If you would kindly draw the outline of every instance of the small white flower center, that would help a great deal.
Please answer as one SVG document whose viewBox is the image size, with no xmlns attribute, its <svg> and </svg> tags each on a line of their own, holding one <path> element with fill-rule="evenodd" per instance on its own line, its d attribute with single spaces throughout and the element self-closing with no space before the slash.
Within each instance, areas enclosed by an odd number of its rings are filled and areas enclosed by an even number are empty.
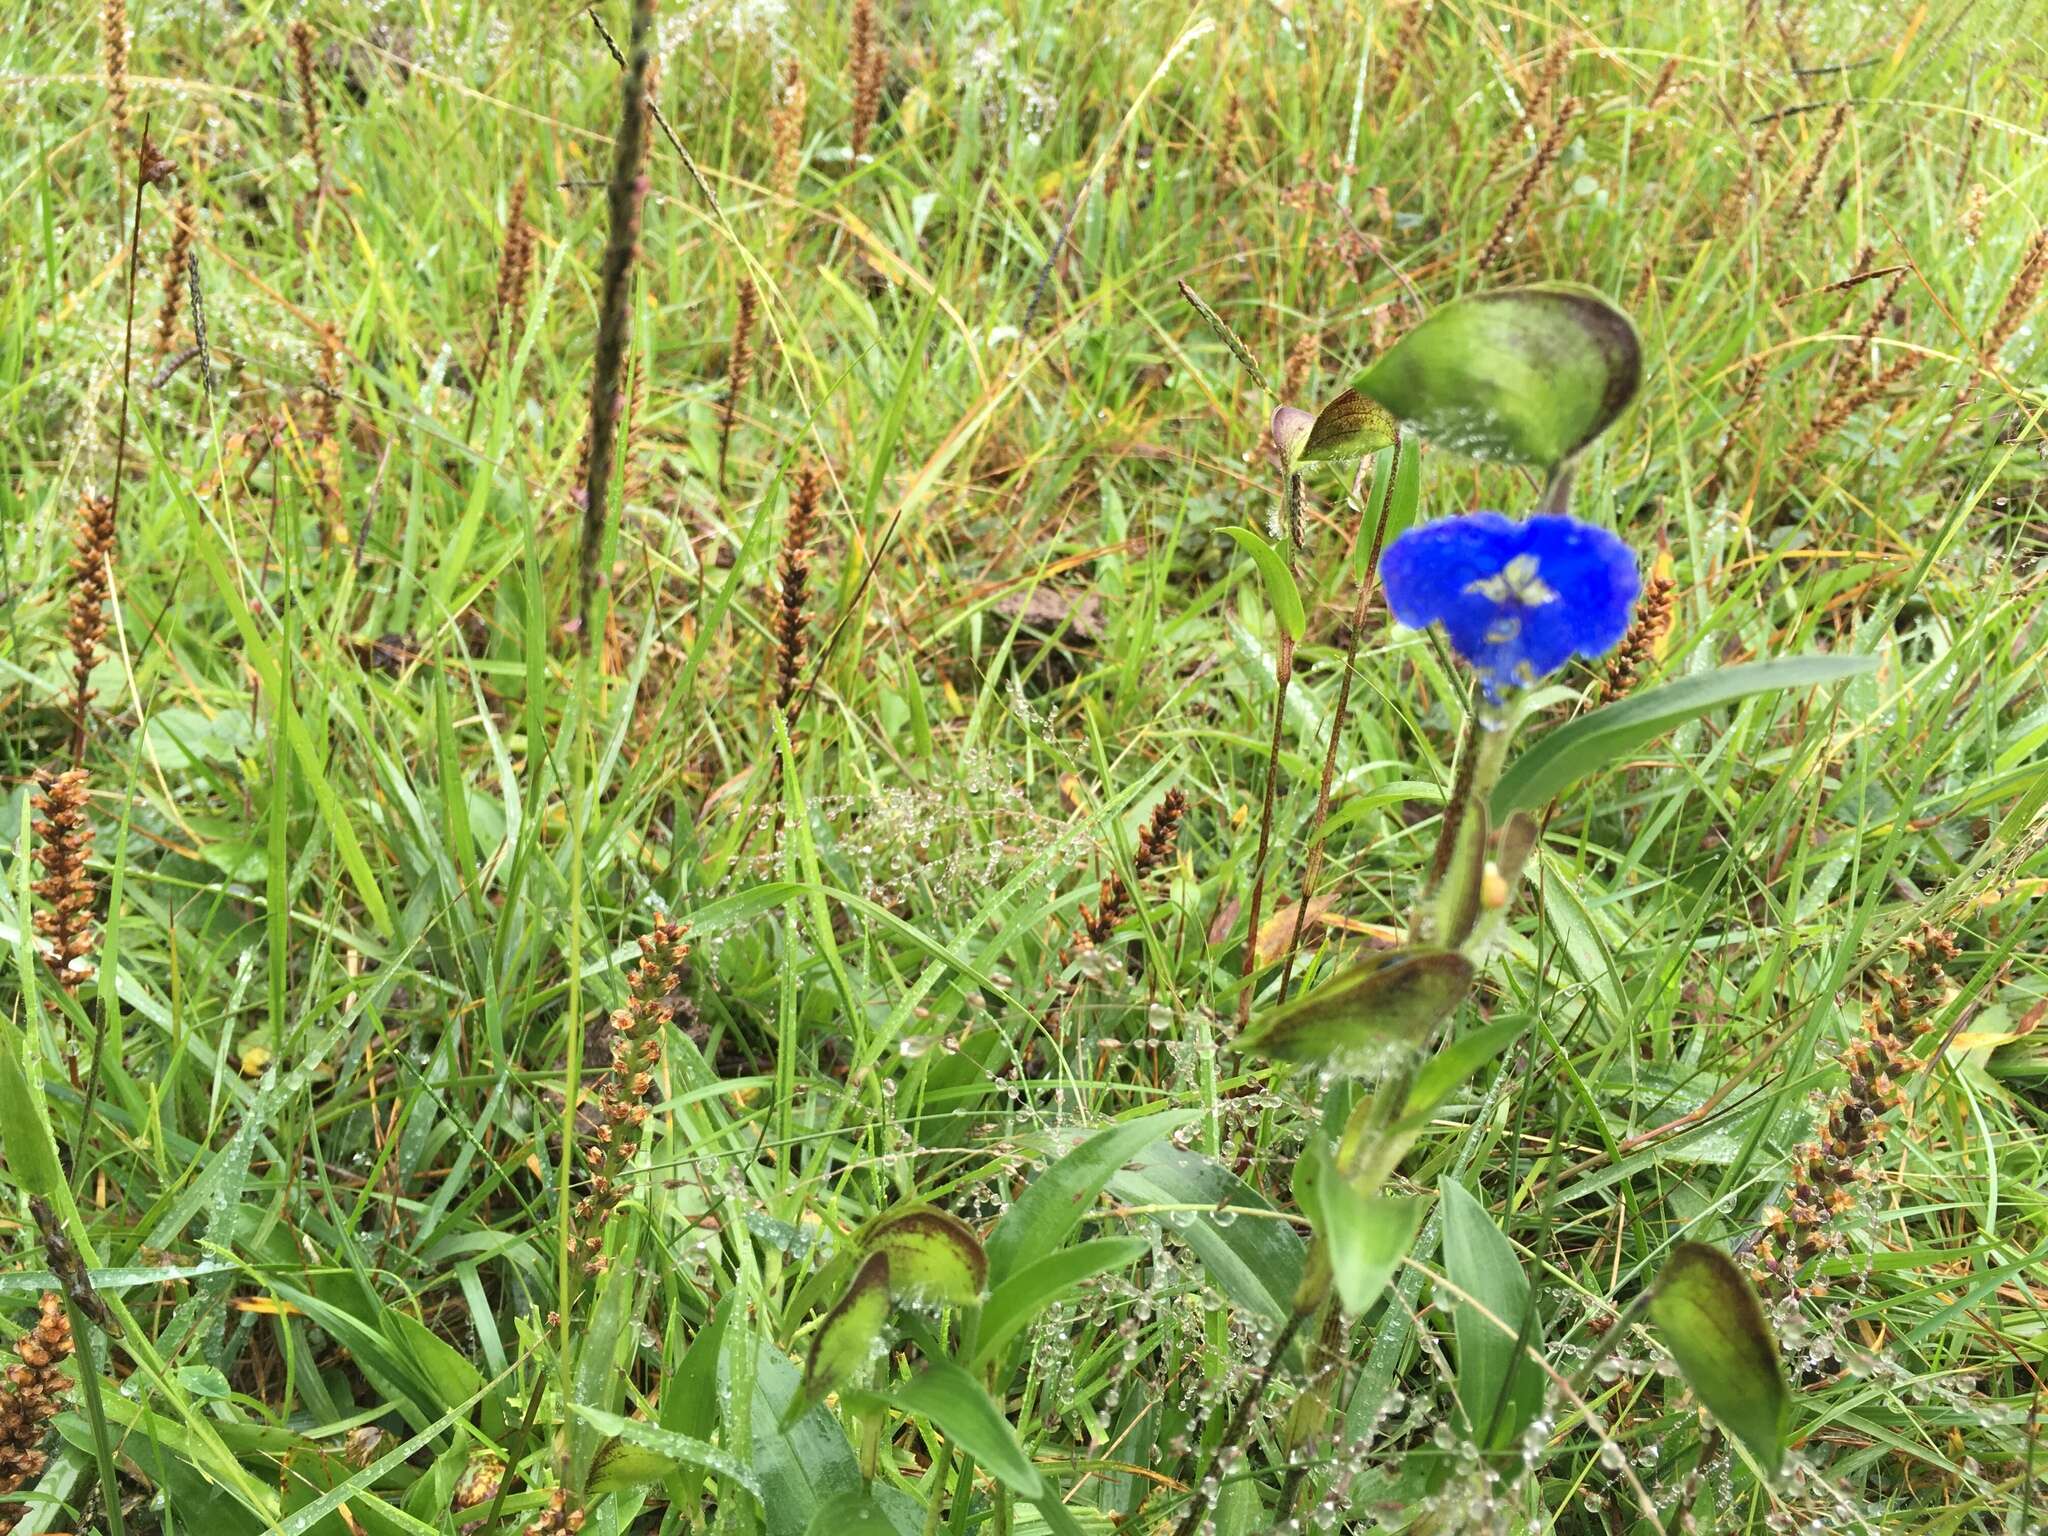
<svg viewBox="0 0 2048 1536">
<path fill-rule="evenodd" d="M 1475 593 L 1497 603 L 1533 607 L 1557 601 L 1559 594 L 1541 579 L 1537 558 L 1528 554 L 1514 556 L 1496 575 L 1472 580 L 1465 589 L 1469 593 Z"/>
</svg>

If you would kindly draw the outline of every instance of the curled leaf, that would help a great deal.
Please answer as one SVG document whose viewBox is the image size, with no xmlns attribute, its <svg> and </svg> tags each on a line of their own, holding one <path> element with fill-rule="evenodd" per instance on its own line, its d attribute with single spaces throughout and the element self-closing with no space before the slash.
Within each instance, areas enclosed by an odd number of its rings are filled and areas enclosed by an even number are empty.
<svg viewBox="0 0 2048 1536">
<path fill-rule="evenodd" d="M 1362 458 L 1392 445 L 1398 433 L 1398 420 L 1385 406 L 1349 388 L 1327 404 L 1313 420 L 1298 458 L 1308 463 Z"/>
<path fill-rule="evenodd" d="M 1641 376 L 1640 345 L 1629 317 L 1598 292 L 1572 284 L 1542 284 L 1471 295 L 1441 307 L 1370 365 L 1357 381 L 1357 390 L 1450 450 L 1474 457 L 1550 467 L 1566 462 L 1609 426 L 1633 398 Z"/>
<path fill-rule="evenodd" d="M 916 1305 L 970 1306 L 980 1299 L 987 1277 L 987 1260 L 978 1235 L 960 1219 L 935 1208 L 918 1208 L 883 1218 L 867 1234 L 864 1246 L 866 1253 L 887 1257 L 890 1289 L 895 1301 Z"/>
<path fill-rule="evenodd" d="M 1782 1463 L 1792 1406 L 1778 1347 L 1753 1288 L 1732 1259 L 1706 1244 L 1679 1243 L 1657 1278 L 1648 1311 L 1687 1384 L 1726 1430 L 1742 1443 L 1767 1473 L 1775 1474 Z"/>
<path fill-rule="evenodd" d="M 892 1308 L 890 1261 L 883 1253 L 874 1253 L 863 1262 L 842 1298 L 826 1315 L 811 1343 L 800 1389 L 783 1420 L 785 1429 L 829 1394 L 848 1388 L 873 1362 L 882 1348 L 882 1331 Z"/>
<path fill-rule="evenodd" d="M 1431 1029 L 1454 1010 L 1469 991 L 1475 974 L 1471 962 L 1458 952 L 1412 947 L 1370 955 L 1329 983 L 1262 1014 L 1238 1040 L 1238 1049 L 1297 1063 L 1323 1064 L 1341 1071 L 1367 1072 L 1381 1070 L 1421 1043 Z"/>
</svg>

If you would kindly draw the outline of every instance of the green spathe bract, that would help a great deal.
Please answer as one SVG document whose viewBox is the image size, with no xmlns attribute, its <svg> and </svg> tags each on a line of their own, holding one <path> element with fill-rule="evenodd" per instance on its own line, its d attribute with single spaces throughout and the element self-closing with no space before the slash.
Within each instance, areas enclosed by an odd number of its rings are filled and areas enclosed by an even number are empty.
<svg viewBox="0 0 2048 1536">
<path fill-rule="evenodd" d="M 1450 1014 L 1469 991 L 1475 973 L 1471 961 L 1459 953 L 1438 949 L 1412 947 L 1371 955 L 1331 982 L 1261 1015 L 1238 1040 L 1238 1050 L 1303 1064 L 1326 1064 L 1340 1070 L 1379 1071 L 1422 1043 L 1431 1028 Z"/>
<path fill-rule="evenodd" d="M 1355 459 L 1376 453 L 1392 445 L 1399 431 L 1397 420 L 1386 407 L 1350 388 L 1328 403 L 1313 420 L 1298 457 L 1303 463 Z M 1278 436 L 1278 417 L 1276 412 L 1276 441 Z"/>
<path fill-rule="evenodd" d="M 1439 309 L 1365 369 L 1355 388 L 1444 448 L 1475 458 L 1553 467 L 1564 463 L 1613 423 L 1635 394 L 1641 374 L 1640 346 L 1630 318 L 1602 295 L 1576 284 L 1544 284 L 1470 295 Z"/>
<path fill-rule="evenodd" d="M 883 1218 L 868 1232 L 863 1246 L 866 1253 L 887 1256 L 890 1290 L 896 1301 L 914 1305 L 969 1306 L 980 1299 L 987 1277 L 987 1260 L 978 1236 L 964 1222 L 945 1212 L 929 1207 L 913 1209 Z"/>
<path fill-rule="evenodd" d="M 882 1346 L 881 1334 L 892 1307 L 889 1259 L 878 1252 L 864 1261 L 842 1298 L 825 1317 L 813 1339 L 804 1370 L 802 1386 L 785 1419 L 785 1427 L 830 1393 L 848 1388 L 873 1362 Z"/>
<path fill-rule="evenodd" d="M 1776 1473 L 1782 1462 L 1792 1405 L 1777 1345 L 1753 1287 L 1730 1258 L 1704 1243 L 1679 1243 L 1657 1278 L 1648 1312 L 1685 1380 L 1702 1403 L 1770 1475 Z"/>
</svg>

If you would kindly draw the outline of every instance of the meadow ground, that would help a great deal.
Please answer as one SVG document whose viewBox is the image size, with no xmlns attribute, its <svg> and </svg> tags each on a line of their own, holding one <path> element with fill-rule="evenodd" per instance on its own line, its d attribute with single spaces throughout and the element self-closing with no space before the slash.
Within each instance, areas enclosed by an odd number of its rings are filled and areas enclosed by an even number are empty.
<svg viewBox="0 0 2048 1536">
<path fill-rule="evenodd" d="M 0 46 L 0 306 L 0 935 L 6 1264 L 0 1523 L 19 1531 L 992 1531 L 2027 1532 L 2048 1517 L 2041 1481 L 2048 749 L 2042 618 L 2048 59 L 2028 0 L 1771 4 L 914 4 L 663 3 L 637 255 L 604 322 L 622 71 L 582 9 L 550 3 L 16 4 Z M 1631 679 L 1595 663 L 1562 674 L 1528 740 L 1611 698 L 1795 652 L 1870 657 L 1865 674 L 1730 702 L 1593 762 L 1554 799 L 1492 963 L 1438 1041 L 1474 1041 L 1389 1183 L 1427 1211 L 1373 1299 L 1281 1339 L 1309 1252 L 1298 1171 L 1358 1086 L 1234 1048 L 1242 1021 L 1399 939 L 1440 828 L 1467 685 L 1440 640 L 1393 624 L 1369 571 L 1379 487 L 1426 518 L 1536 504 L 1538 478 L 1423 442 L 1304 478 L 1300 645 L 1287 647 L 1266 569 L 1223 529 L 1285 530 L 1272 405 L 1316 407 L 1458 294 L 1552 278 L 1594 286 L 1636 319 L 1642 388 L 1580 464 L 1575 504 L 1672 585 Z M 1785 1470 L 1711 1423 L 1635 1303 L 1683 1240 L 1730 1254 L 1762 1291 L 1793 1399 Z M 614 482 L 587 504 L 593 369 L 622 356 Z M 950 1214 L 896 1232 L 895 1291 L 866 1286 L 878 1215 L 918 1202 Z M 1268 394 L 1178 290 L 1184 282 L 1243 340 Z"/>
</svg>

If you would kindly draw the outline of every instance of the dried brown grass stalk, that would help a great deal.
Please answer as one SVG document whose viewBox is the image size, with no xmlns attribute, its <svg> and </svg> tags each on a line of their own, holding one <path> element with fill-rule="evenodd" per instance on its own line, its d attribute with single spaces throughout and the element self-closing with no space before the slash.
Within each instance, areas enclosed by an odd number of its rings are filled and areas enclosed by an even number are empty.
<svg viewBox="0 0 2048 1536">
<path fill-rule="evenodd" d="M 68 1314 L 60 1297 L 53 1291 L 41 1296 L 36 1324 L 15 1341 L 13 1348 L 18 1360 L 0 1378 L 0 1494 L 15 1492 L 39 1480 L 49 1461 L 44 1446 L 52 1419 L 64 1410 L 72 1385 L 61 1365 L 75 1350 Z M 0 1533 L 12 1532 L 27 1506 L 0 1502 Z"/>
<path fill-rule="evenodd" d="M 103 78 L 107 95 L 109 122 L 117 165 L 124 161 L 131 129 L 130 108 L 128 22 L 126 0 L 103 0 L 100 17 Z"/>
<path fill-rule="evenodd" d="M 531 281 L 534 252 L 534 230 L 525 218 L 526 184 L 523 176 L 514 183 L 508 195 L 506 217 L 493 309 L 483 348 L 472 374 L 478 386 L 487 372 L 500 337 L 507 336 L 516 344 L 524 329 L 524 313 Z"/>
<path fill-rule="evenodd" d="M 628 339 L 630 273 L 637 253 L 641 214 L 649 182 L 640 169 L 648 130 L 647 80 L 652 50 L 653 0 L 635 0 L 621 89 L 621 112 L 608 191 L 609 233 L 602 265 L 600 320 L 593 364 L 579 562 L 577 629 L 580 644 L 587 647 L 592 639 L 592 612 L 603 547 L 622 400 L 620 385 Z"/>
<path fill-rule="evenodd" d="M 851 152 L 856 161 L 865 154 L 868 140 L 877 118 L 887 53 L 879 45 L 874 0 L 854 0 L 850 24 L 847 70 L 853 105 L 850 133 Z"/>
<path fill-rule="evenodd" d="M 1603 705 L 1616 702 L 1633 690 L 1672 623 L 1676 584 L 1670 577 L 1654 576 L 1647 583 L 1630 626 L 1619 646 L 1609 658 L 1601 685 L 1599 702 Z"/>
<path fill-rule="evenodd" d="M 302 143 L 315 172 L 315 196 L 324 196 L 328 189 L 328 173 L 321 131 L 321 113 L 317 94 L 314 67 L 315 33 L 310 23 L 302 18 L 292 22 L 288 33 L 301 109 Z"/>
<path fill-rule="evenodd" d="M 726 388 L 719 407 L 720 440 L 718 466 L 718 484 L 722 491 L 726 483 L 726 469 L 730 438 L 737 419 L 739 401 L 751 377 L 753 359 L 752 334 L 758 310 L 758 291 L 750 278 L 742 276 L 737 285 L 737 307 L 726 371 Z"/>
<path fill-rule="evenodd" d="M 1814 191 L 1843 132 L 1850 112 L 1850 104 L 1845 101 L 1837 106 L 1831 117 L 1783 220 L 1781 227 L 1789 229 L 1798 225 L 1808 207 Z"/>
<path fill-rule="evenodd" d="M 1140 834 L 1131 865 L 1136 888 L 1114 871 L 1100 880 L 1094 909 L 1083 903 L 1079 909 L 1080 921 L 1067 948 L 1060 955 L 1062 966 L 1072 964 L 1076 958 L 1109 942 L 1119 927 L 1137 911 L 1137 895 L 1154 877 L 1170 867 L 1174 860 L 1179 827 L 1189 806 L 1184 791 L 1171 789 L 1154 805 Z M 1059 986 L 1041 1021 L 1048 1033 L 1055 1030 L 1068 1011 L 1086 978 L 1078 973 Z"/>
<path fill-rule="evenodd" d="M 1491 181 L 1498 172 L 1511 147 L 1522 141 L 1520 128 L 1525 126 L 1538 131 L 1543 129 L 1549 104 L 1568 64 L 1574 41 L 1568 32 L 1554 39 L 1539 63 L 1522 104 L 1517 128 L 1498 134 L 1481 179 L 1481 185 Z"/>
<path fill-rule="evenodd" d="M 1857 411 L 1881 398 L 1918 367 L 1921 357 L 1918 352 L 1908 352 L 1859 387 L 1832 395 L 1784 457 L 1787 465 L 1797 467 L 1823 441 L 1844 425 Z"/>
<path fill-rule="evenodd" d="M 31 886 L 38 903 L 34 924 L 43 942 L 43 954 L 61 987 L 73 992 L 94 974 L 91 958 L 97 943 L 93 928 L 94 886 L 88 864 L 94 840 L 89 815 L 89 774 L 83 767 L 75 767 L 61 772 L 40 771 L 31 805 L 34 812 L 35 858 L 44 873 Z"/>
<path fill-rule="evenodd" d="M 94 694 L 89 677 L 101 658 L 106 627 L 105 606 L 110 590 L 111 564 L 116 548 L 115 508 L 111 498 L 89 495 L 82 498 L 76 513 L 68 610 L 67 637 L 72 656 L 72 687 L 70 705 L 73 725 L 72 754 L 74 764 L 82 759 L 90 718 L 89 711 Z"/>
<path fill-rule="evenodd" d="M 181 198 L 174 207 L 172 238 L 165 259 L 161 277 L 161 300 L 157 320 L 156 355 L 161 358 L 170 354 L 176 338 L 178 317 L 187 284 L 186 270 L 190 260 L 195 231 L 196 211 L 190 198 Z"/>
<path fill-rule="evenodd" d="M 780 555 L 777 606 L 773 624 L 776 641 L 776 709 L 784 718 L 788 730 L 794 732 L 798 689 L 805 657 L 810 564 L 817 533 L 822 481 L 816 468 L 806 462 L 796 473 Z"/>
<path fill-rule="evenodd" d="M 801 60 L 793 54 L 782 60 L 778 92 L 769 115 L 771 158 L 768 187 L 777 198 L 786 201 L 794 196 L 800 174 L 807 100 L 807 88 Z"/>
<path fill-rule="evenodd" d="M 1520 220 L 1535 189 L 1563 149 L 1569 127 L 1579 108 L 1578 99 L 1569 97 L 1561 102 L 1550 128 L 1504 209 L 1481 253 L 1476 269 L 1481 275 L 1493 271 L 1504 258 L 1511 235 Z"/>
<path fill-rule="evenodd" d="M 1812 1263 L 1846 1244 L 1841 1222 L 1857 1207 L 1857 1191 L 1872 1180 L 1886 1134 L 1885 1117 L 1904 1105 L 1902 1080 L 1921 1066 L 1914 1048 L 1948 998 L 1949 982 L 1944 967 L 1958 952 L 1950 934 L 1925 926 L 1918 935 L 1903 942 L 1904 964 L 1898 972 L 1880 973 L 1881 995 L 1866 1008 L 1860 1032 L 1841 1057 L 1849 1082 L 1830 1102 L 1815 1139 L 1796 1151 L 1787 1188 L 1787 1206 L 1767 1209 L 1763 1219 L 1765 1234 L 1751 1256 L 1752 1272 L 1762 1288 L 1781 1295 L 1825 1296 L 1828 1280 L 1805 1272 Z"/>
<path fill-rule="evenodd" d="M 1133 855 L 1133 875 L 1140 889 L 1157 873 L 1169 867 L 1173 861 L 1179 825 L 1186 813 L 1188 803 L 1184 791 L 1171 788 L 1153 807 Z M 1114 872 L 1099 882 L 1097 906 L 1092 910 L 1084 903 L 1080 908 L 1081 921 L 1068 956 L 1109 942 L 1118 927 L 1136 911 L 1133 888 Z"/>
<path fill-rule="evenodd" d="M 2000 355 L 2033 309 L 2048 278 L 2048 229 L 2037 234 L 2023 255 L 1998 312 L 1979 345 L 1979 359 L 1985 368 L 1997 368 Z M 1975 398 L 1978 380 L 1974 376 L 1962 386 L 1935 450 L 1937 454 L 1945 450 Z"/>
<path fill-rule="evenodd" d="M 1681 84 L 1678 78 L 1679 60 L 1675 57 L 1666 62 L 1655 79 L 1645 102 L 1645 113 L 1653 114 L 1660 110 L 1676 93 Z"/>
<path fill-rule="evenodd" d="M 638 941 L 642 957 L 627 976 L 627 1002 L 610 1016 L 611 1062 L 597 1092 L 598 1123 L 581 1148 L 588 1182 L 575 1208 L 570 1250 L 587 1276 L 602 1273 L 607 1263 L 604 1253 L 607 1227 L 625 1192 L 625 1181 L 650 1113 L 648 1099 L 661 1058 L 661 1033 L 675 1015 L 671 997 L 681 985 L 681 968 L 688 951 L 683 928 L 664 916 Z"/>
<path fill-rule="evenodd" d="M 1999 356 L 2036 305 L 2048 276 L 2048 229 L 2036 234 L 2023 256 L 1995 320 L 1985 335 L 1979 355 L 1988 366 L 1995 366 Z"/>
</svg>

